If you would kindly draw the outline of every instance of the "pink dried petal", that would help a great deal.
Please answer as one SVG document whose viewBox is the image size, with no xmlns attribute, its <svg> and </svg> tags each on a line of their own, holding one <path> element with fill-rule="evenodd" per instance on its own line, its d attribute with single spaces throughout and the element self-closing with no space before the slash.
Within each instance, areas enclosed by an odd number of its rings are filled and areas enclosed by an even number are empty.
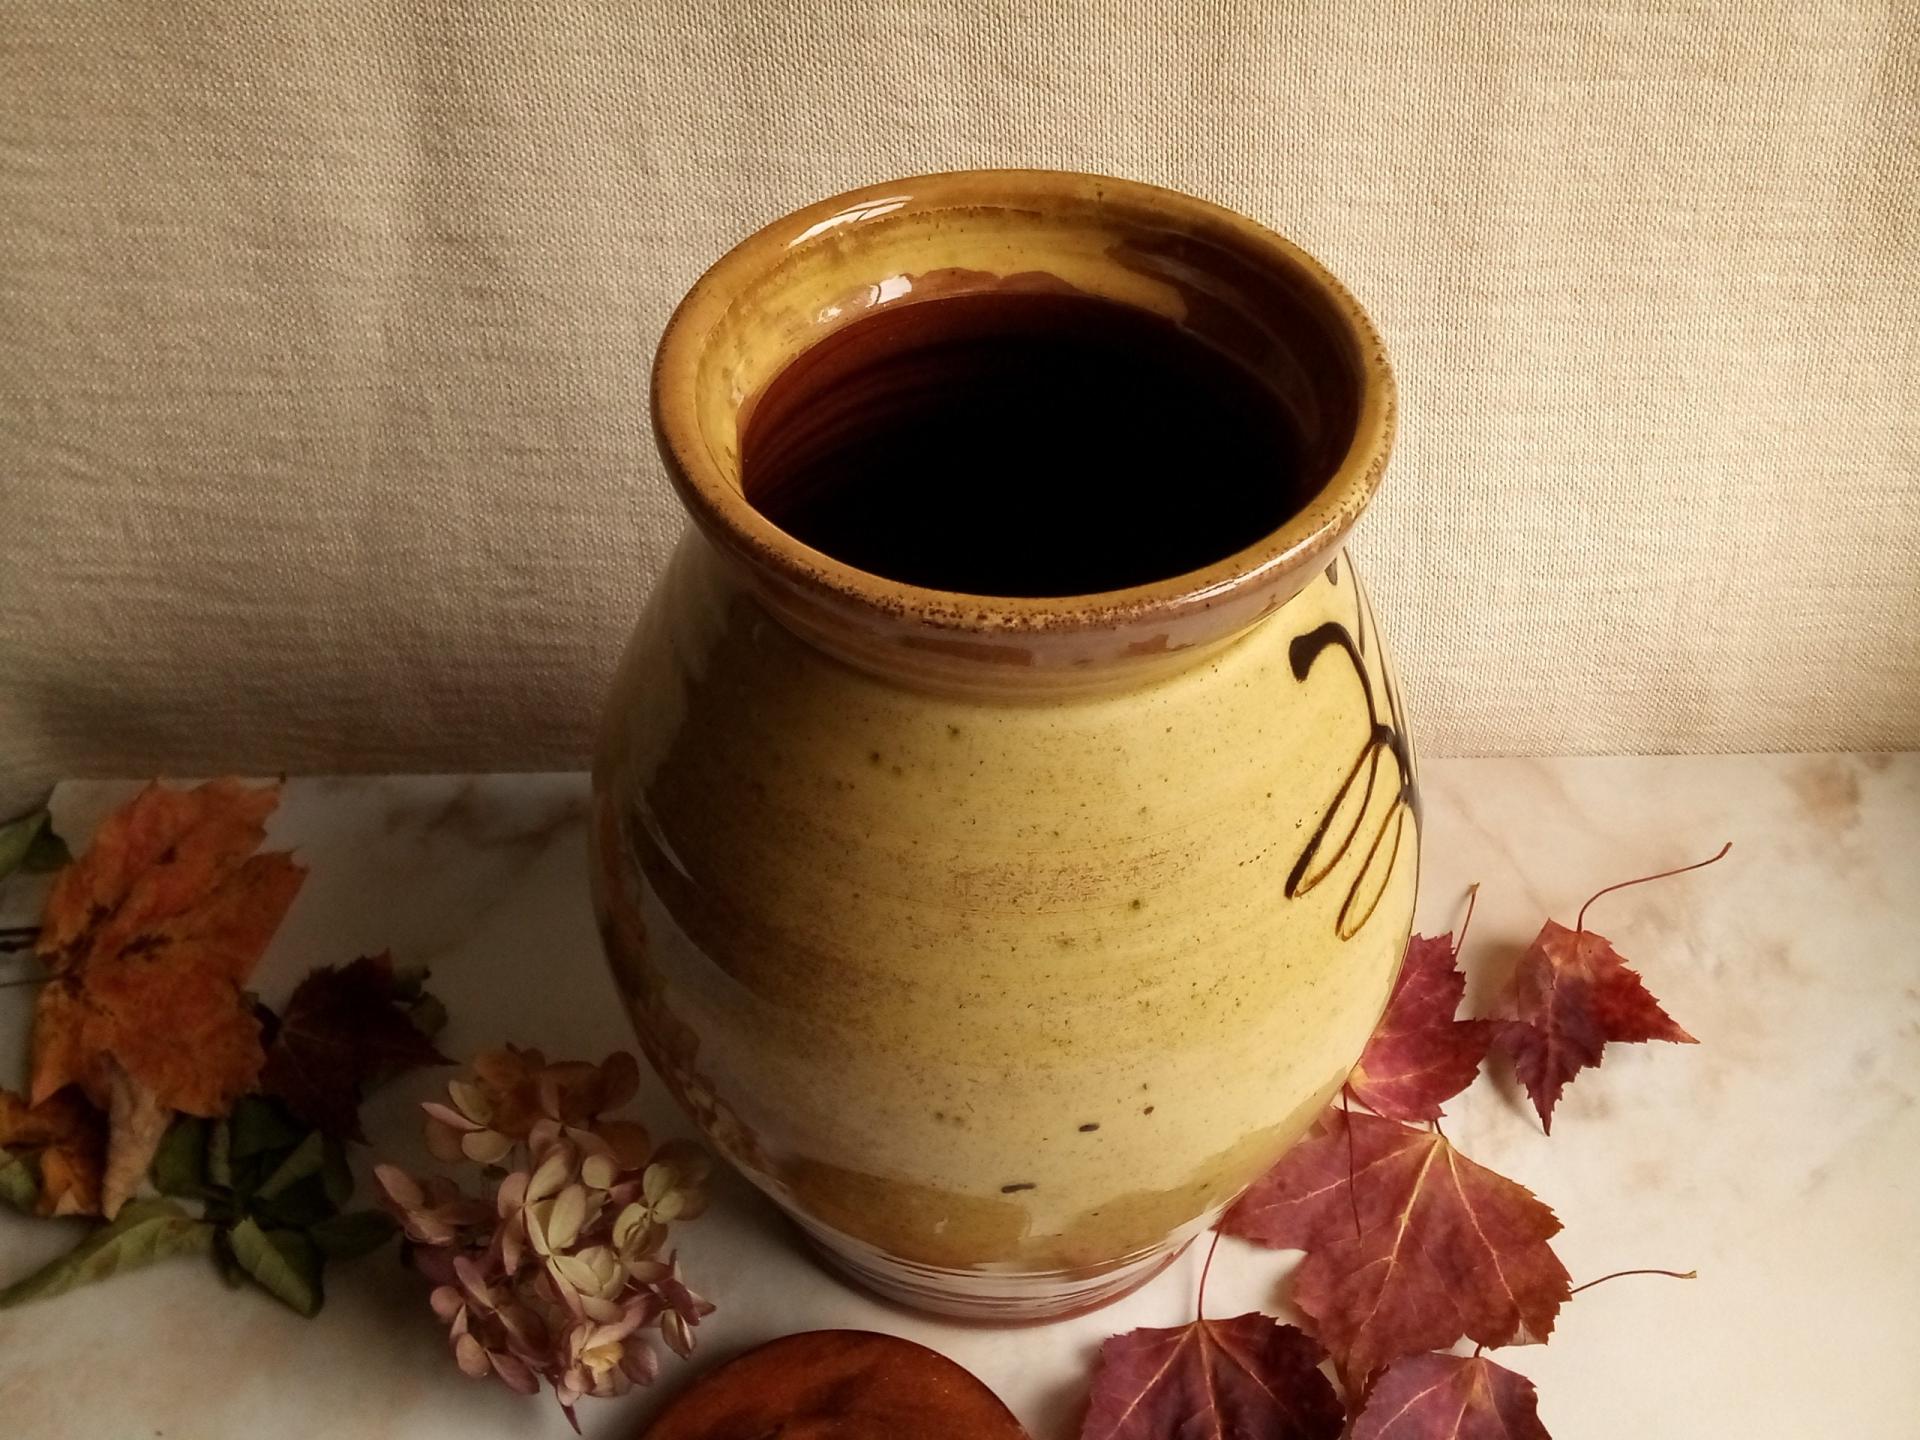
<svg viewBox="0 0 1920 1440">
<path fill-rule="evenodd" d="M 457 1079 L 450 1082 L 448 1086 L 449 1096 L 460 1115 L 478 1127 L 488 1126 L 493 1118 L 494 1106 L 482 1088 L 469 1082 Z"/>
<path fill-rule="evenodd" d="M 689 1358 L 694 1347 L 694 1340 L 691 1328 L 677 1311 L 669 1310 L 662 1316 L 660 1326 L 663 1338 L 668 1346 L 683 1359 Z"/>
<path fill-rule="evenodd" d="M 555 1274 L 581 1296 L 597 1293 L 600 1282 L 590 1265 L 578 1256 L 570 1254 L 556 1254 L 550 1257 L 549 1264 Z"/>
<path fill-rule="evenodd" d="M 656 1284 L 667 1277 L 672 1273 L 672 1267 L 666 1262 L 653 1257 L 630 1262 L 628 1266 L 629 1274 L 636 1283 L 647 1285 Z"/>
<path fill-rule="evenodd" d="M 549 1064 L 541 1075 L 540 1086 L 542 1109 L 549 1117 L 568 1124 L 577 1124 L 596 1114 L 603 1108 L 599 1067 L 580 1061 L 566 1061 Z"/>
<path fill-rule="evenodd" d="M 493 1278 L 485 1267 L 472 1255 L 462 1253 L 454 1259 L 454 1270 L 456 1282 L 471 1306 L 482 1314 L 491 1315 L 506 1298 L 493 1285 Z"/>
<path fill-rule="evenodd" d="M 506 1176 L 500 1183 L 495 1195 L 495 1207 L 497 1215 L 504 1218 L 515 1214 L 526 1202 L 531 1177 L 527 1171 L 517 1170 Z"/>
<path fill-rule="evenodd" d="M 421 1103 L 421 1108 L 430 1120 L 462 1134 L 474 1132 L 485 1128 L 483 1123 L 477 1122 L 454 1108 L 440 1102 L 429 1101 Z"/>
<path fill-rule="evenodd" d="M 518 1271 L 525 1257 L 527 1238 L 526 1218 L 523 1211 L 502 1222 L 496 1233 L 495 1244 L 502 1270 L 510 1275 Z"/>
<path fill-rule="evenodd" d="M 599 1067 L 600 1102 L 596 1111 L 604 1111 L 616 1109 L 630 1101 L 638 1091 L 640 1075 L 637 1062 L 631 1052 L 617 1051 L 607 1057 Z"/>
<path fill-rule="evenodd" d="M 467 1133 L 430 1117 L 424 1124 L 423 1131 L 427 1151 L 436 1159 L 444 1163 L 456 1163 L 466 1159 L 461 1143 Z"/>
<path fill-rule="evenodd" d="M 623 1172 L 642 1169 L 647 1162 L 650 1151 L 650 1137 L 644 1126 L 633 1121 L 598 1121 L 592 1128 L 592 1132 L 617 1162 Z"/>
<path fill-rule="evenodd" d="M 648 1205 L 656 1207 L 673 1192 L 678 1180 L 677 1172 L 671 1164 L 655 1161 L 646 1167 L 643 1178 L 643 1196 Z"/>
<path fill-rule="evenodd" d="M 691 1290 L 680 1277 L 677 1255 L 668 1256 L 667 1273 L 654 1282 L 661 1296 L 672 1310 L 690 1324 L 697 1324 L 698 1320 L 714 1311 L 715 1306 Z"/>
<path fill-rule="evenodd" d="M 461 1371 L 471 1378 L 485 1378 L 490 1372 L 492 1367 L 486 1349 L 470 1334 L 462 1334 L 454 1341 L 454 1356 Z"/>
<path fill-rule="evenodd" d="M 658 1373 L 658 1357 L 642 1338 L 634 1337 L 628 1340 L 623 1350 L 621 1369 L 636 1384 L 649 1385 Z"/>
<path fill-rule="evenodd" d="M 582 1294 L 579 1298 L 583 1313 L 590 1319 L 598 1323 L 610 1323 L 623 1319 L 627 1312 L 626 1307 L 613 1300 L 590 1295 Z"/>
<path fill-rule="evenodd" d="M 529 1074 L 545 1066 L 543 1053 L 536 1049 L 522 1049 L 509 1044 L 503 1047 L 482 1050 L 473 1057 L 470 1068 L 478 1081 L 497 1090 L 507 1089 L 527 1078 Z"/>
<path fill-rule="evenodd" d="M 520 1394 L 529 1395 L 537 1393 L 539 1386 L 538 1380 L 530 1368 L 516 1356 L 495 1351 L 488 1354 L 493 1371 L 511 1389 Z"/>
<path fill-rule="evenodd" d="M 409 1210 L 424 1205 L 426 1196 L 419 1182 L 411 1175 L 395 1166 L 383 1163 L 374 1165 L 374 1177 L 387 1199 L 402 1210 Z"/>
<path fill-rule="evenodd" d="M 627 1309 L 637 1317 L 636 1324 L 643 1326 L 649 1324 L 667 1309 L 666 1303 L 656 1290 L 649 1287 L 630 1292 L 625 1302 Z"/>
<path fill-rule="evenodd" d="M 452 1322 L 466 1304 L 460 1290 L 453 1286 L 442 1285 L 436 1287 L 429 1296 L 429 1302 L 436 1315 L 444 1322 Z"/>
<path fill-rule="evenodd" d="M 458 1231 L 433 1214 L 416 1212 L 402 1217 L 402 1229 L 408 1238 L 430 1247 L 440 1247 L 452 1245 L 458 1239 Z"/>
<path fill-rule="evenodd" d="M 412 1250 L 407 1258 L 414 1269 L 436 1287 L 452 1286 L 457 1283 L 452 1264 L 454 1253 L 442 1248 L 426 1248 Z"/>
<path fill-rule="evenodd" d="M 493 1130 L 476 1130 L 463 1137 L 461 1144 L 462 1151 L 466 1158 L 483 1165 L 496 1164 L 505 1158 L 513 1148 L 513 1142 L 506 1136 Z"/>
<path fill-rule="evenodd" d="M 559 1303 L 575 1318 L 584 1316 L 583 1300 L 578 1290 L 561 1274 L 554 1267 L 554 1261 L 550 1257 L 543 1272 Z"/>
<path fill-rule="evenodd" d="M 617 1319 L 600 1323 L 593 1333 L 590 1343 L 596 1345 L 623 1340 L 637 1330 L 645 1320 L 638 1307 L 622 1307 Z"/>
<path fill-rule="evenodd" d="M 551 1256 L 552 1250 L 544 1227 L 543 1214 L 551 1206 L 544 1202 L 540 1205 L 528 1206 L 522 1213 L 522 1223 L 533 1251 L 543 1257 Z"/>
<path fill-rule="evenodd" d="M 534 1122 L 529 1129 L 527 1138 L 530 1154 L 537 1160 L 560 1141 L 564 1130 L 559 1121 L 543 1118 Z"/>
<path fill-rule="evenodd" d="M 524 1203 L 533 1204 L 550 1198 L 566 1185 L 574 1172 L 575 1152 L 571 1146 L 562 1142 L 554 1142 L 531 1175 L 525 1192 Z"/>
<path fill-rule="evenodd" d="M 567 1186 L 554 1199 L 551 1210 L 543 1221 L 549 1246 L 555 1251 L 569 1249 L 575 1242 L 586 1219 L 587 1209 L 586 1189 L 576 1182 Z"/>
<path fill-rule="evenodd" d="M 619 1166 L 610 1154 L 599 1153 L 586 1156 L 581 1163 L 581 1178 L 586 1185 L 601 1191 L 610 1190 L 617 1181 Z"/>
<path fill-rule="evenodd" d="M 677 1137 L 663 1144 L 653 1157 L 654 1162 L 670 1166 L 679 1174 L 685 1184 L 696 1185 L 705 1181 L 712 1172 L 712 1159 L 708 1152 L 695 1141 Z"/>
<path fill-rule="evenodd" d="M 514 1302 L 502 1303 L 495 1313 L 514 1352 L 523 1356 L 549 1347 L 548 1328 L 537 1313 L 527 1305 Z"/>
</svg>

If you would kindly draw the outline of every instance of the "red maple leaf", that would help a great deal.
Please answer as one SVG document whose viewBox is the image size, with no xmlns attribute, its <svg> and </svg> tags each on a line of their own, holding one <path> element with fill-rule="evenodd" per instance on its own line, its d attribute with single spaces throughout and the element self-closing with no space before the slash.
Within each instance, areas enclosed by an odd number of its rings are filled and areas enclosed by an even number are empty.
<svg viewBox="0 0 1920 1440">
<path fill-rule="evenodd" d="M 1529 1380 L 1486 1359 L 1424 1353 L 1402 1359 L 1387 1369 L 1375 1386 L 1355 1424 L 1352 1440 L 1551 1440 L 1536 1414 L 1536 1391 Z"/>
<path fill-rule="evenodd" d="M 1441 1135 L 1375 1116 L 1329 1109 L 1308 1134 L 1235 1204 L 1219 1228 L 1264 1245 L 1308 1252 L 1294 1277 L 1292 1297 L 1351 1384 L 1361 1389 L 1373 1372 L 1403 1355 L 1449 1346 L 1464 1336 L 1490 1346 L 1545 1339 L 1569 1290 L 1568 1275 L 1546 1241 L 1562 1227 L 1553 1212 L 1523 1187 L 1465 1158 Z"/>
<path fill-rule="evenodd" d="M 1382 1116 L 1398 1120 L 1429 1120 L 1441 1117 L 1443 1104 L 1473 1081 L 1492 1039 L 1492 1024 L 1483 1020 L 1462 1020 L 1454 1018 L 1465 993 L 1465 978 L 1456 965 L 1457 949 L 1450 934 L 1437 937 L 1413 936 L 1385 1012 L 1347 1082 L 1354 1097 Z"/>
<path fill-rule="evenodd" d="M 359 958 L 344 967 L 318 966 L 306 976 L 292 994 L 261 1071 L 261 1088 L 283 1100 L 293 1113 L 326 1134 L 362 1141 L 358 1112 L 364 1089 L 371 1083 L 417 1067 L 450 1063 L 409 1015 L 389 954 Z"/>
<path fill-rule="evenodd" d="M 1336 1440 L 1344 1428 L 1345 1409 L 1320 1364 L 1326 1357 L 1322 1347 L 1299 1329 L 1254 1312 L 1223 1320 L 1209 1320 L 1200 1314 L 1212 1253 L 1202 1271 L 1195 1321 L 1180 1327 L 1136 1330 L 1109 1338 L 1103 1345 L 1080 1440 Z"/>
<path fill-rule="evenodd" d="M 1605 1043 L 1658 1040 L 1690 1044 L 1698 1042 L 1670 1018 L 1639 977 L 1614 950 L 1608 940 L 1584 928 L 1585 911 L 1604 894 L 1713 864 L 1728 852 L 1730 843 L 1709 860 L 1606 887 L 1589 899 L 1579 913 L 1573 931 L 1549 919 L 1522 958 L 1497 1005 L 1493 1044 L 1508 1054 L 1541 1119 L 1545 1131 L 1550 1134 L 1552 1113 L 1567 1084 L 1583 1069 L 1600 1065 Z"/>
</svg>

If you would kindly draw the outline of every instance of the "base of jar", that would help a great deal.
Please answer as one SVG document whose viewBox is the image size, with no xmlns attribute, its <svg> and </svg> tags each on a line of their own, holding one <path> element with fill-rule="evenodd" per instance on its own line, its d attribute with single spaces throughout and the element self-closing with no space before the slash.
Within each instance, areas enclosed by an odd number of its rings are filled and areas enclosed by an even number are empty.
<svg viewBox="0 0 1920 1440">
<path fill-rule="evenodd" d="M 1049 1271 L 954 1269 L 898 1259 L 860 1241 L 795 1215 L 790 1216 L 829 1268 L 882 1299 L 919 1311 L 976 1323 L 1011 1325 L 1064 1319 L 1108 1305 L 1148 1282 L 1183 1252 L 1201 1225 L 1187 1226 L 1157 1246 L 1103 1265 Z"/>
</svg>

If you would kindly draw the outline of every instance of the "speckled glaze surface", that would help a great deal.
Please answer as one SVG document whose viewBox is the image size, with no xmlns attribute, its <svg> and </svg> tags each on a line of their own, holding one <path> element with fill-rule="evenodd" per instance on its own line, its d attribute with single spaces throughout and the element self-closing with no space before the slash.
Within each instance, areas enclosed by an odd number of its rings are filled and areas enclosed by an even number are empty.
<svg viewBox="0 0 1920 1440">
<path fill-rule="evenodd" d="M 906 180 L 822 203 L 751 237 L 707 274 L 674 316 L 655 367 L 654 406 L 663 455 L 696 523 L 637 628 L 610 699 L 595 776 L 594 894 L 611 960 L 648 1058 L 719 1149 L 791 1213 L 834 1260 L 876 1290 L 917 1306 L 986 1319 L 1040 1318 L 1102 1302 L 1151 1274 L 1284 1149 L 1335 1091 L 1383 1007 L 1412 917 L 1420 831 L 1411 752 L 1379 630 L 1340 542 L 1378 484 L 1391 439 L 1392 381 L 1372 326 L 1331 275 L 1282 239 L 1202 201 L 1120 181 L 1036 172 L 987 172 Z M 1064 285 L 1170 316 L 1262 371 L 1306 438 L 1320 487 L 1286 526 L 1214 567 L 1124 591 L 1035 601 L 922 591 L 841 565 L 776 530 L 741 497 L 737 432 L 759 389 L 817 337 L 875 307 L 973 289 Z"/>
</svg>

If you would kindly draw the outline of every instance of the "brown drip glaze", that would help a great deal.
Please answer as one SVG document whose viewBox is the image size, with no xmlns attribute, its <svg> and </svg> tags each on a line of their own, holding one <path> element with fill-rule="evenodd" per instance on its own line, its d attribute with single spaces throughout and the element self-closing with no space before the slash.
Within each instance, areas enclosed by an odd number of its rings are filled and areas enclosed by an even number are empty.
<svg viewBox="0 0 1920 1440">
<path fill-rule="evenodd" d="M 1290 899 L 1310 892 L 1323 882 L 1349 853 L 1365 823 L 1377 781 L 1382 751 L 1394 756 L 1399 788 L 1389 809 L 1382 816 L 1336 917 L 1335 930 L 1343 940 L 1355 936 L 1371 917 L 1392 871 L 1409 814 L 1417 827 L 1421 816 L 1419 795 L 1396 689 L 1390 676 L 1382 677 L 1386 714 L 1383 719 L 1364 660 L 1367 633 L 1374 623 L 1365 596 L 1356 590 L 1354 626 L 1328 621 L 1294 638 L 1289 645 L 1289 664 L 1295 680 L 1305 683 L 1318 659 L 1331 649 L 1345 655 L 1365 695 L 1368 735 L 1286 879 L 1285 893 Z M 1361 798 L 1351 821 L 1316 868 L 1332 828 L 1364 766 L 1366 774 Z M 1354 913 L 1364 883 L 1374 871 L 1390 827 L 1392 832 L 1377 888 L 1362 910 Z"/>
</svg>

